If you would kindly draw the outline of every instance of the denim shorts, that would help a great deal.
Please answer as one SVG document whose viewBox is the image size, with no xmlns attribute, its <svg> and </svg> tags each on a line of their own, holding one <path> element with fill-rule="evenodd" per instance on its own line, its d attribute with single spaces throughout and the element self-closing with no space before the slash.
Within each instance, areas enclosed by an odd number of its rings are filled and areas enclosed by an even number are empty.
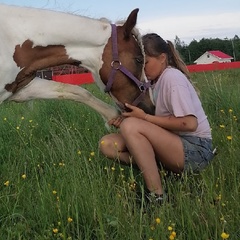
<svg viewBox="0 0 240 240">
<path fill-rule="evenodd" d="M 212 140 L 207 138 L 202 138 L 194 136 L 180 136 L 181 139 L 183 144 L 185 156 L 185 159 L 184 172 L 198 173 L 204 169 L 211 161 L 213 159 L 214 155 L 212 148 Z"/>
</svg>

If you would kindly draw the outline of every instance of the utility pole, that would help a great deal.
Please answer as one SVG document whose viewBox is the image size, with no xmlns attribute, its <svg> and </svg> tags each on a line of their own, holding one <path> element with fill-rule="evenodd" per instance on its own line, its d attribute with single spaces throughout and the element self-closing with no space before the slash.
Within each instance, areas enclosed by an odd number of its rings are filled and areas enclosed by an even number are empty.
<svg viewBox="0 0 240 240">
<path fill-rule="evenodd" d="M 234 44 L 233 39 L 230 39 L 231 41 L 232 46 L 233 54 L 234 61 L 236 61 L 235 51 L 235 47 Z"/>
<path fill-rule="evenodd" d="M 191 56 L 189 48 L 188 49 L 188 53 L 189 63 L 191 63 Z"/>
</svg>

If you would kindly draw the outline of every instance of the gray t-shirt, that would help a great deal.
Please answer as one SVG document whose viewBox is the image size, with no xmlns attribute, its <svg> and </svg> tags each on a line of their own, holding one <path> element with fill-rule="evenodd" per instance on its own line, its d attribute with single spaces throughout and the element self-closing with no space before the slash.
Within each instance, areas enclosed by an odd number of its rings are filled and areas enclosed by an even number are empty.
<svg viewBox="0 0 240 240">
<path fill-rule="evenodd" d="M 178 135 L 187 135 L 200 137 L 205 138 L 211 138 L 211 131 L 209 123 L 206 115 L 203 109 L 199 98 L 194 88 L 190 82 L 187 78 L 182 72 L 177 69 L 171 67 L 167 67 L 160 76 L 153 90 L 153 98 L 156 107 L 155 111 L 155 115 L 162 116 L 166 116 L 173 115 L 176 117 L 181 117 L 189 115 L 192 115 L 196 117 L 198 122 L 198 126 L 195 132 L 177 132 Z"/>
</svg>

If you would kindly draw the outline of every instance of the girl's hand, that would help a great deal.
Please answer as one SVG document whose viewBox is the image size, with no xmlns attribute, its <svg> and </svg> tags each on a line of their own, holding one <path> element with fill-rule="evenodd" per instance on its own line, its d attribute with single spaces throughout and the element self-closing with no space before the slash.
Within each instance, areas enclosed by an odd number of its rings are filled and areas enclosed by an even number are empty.
<svg viewBox="0 0 240 240">
<path fill-rule="evenodd" d="M 120 115 L 115 118 L 114 118 L 109 121 L 108 120 L 108 124 L 113 126 L 117 128 L 119 128 L 121 123 L 122 123 L 123 120 L 127 117 L 134 117 L 142 119 L 146 119 L 145 118 L 147 114 L 141 109 L 132 105 L 126 103 L 125 106 L 131 110 L 130 112 L 124 112 Z"/>
<path fill-rule="evenodd" d="M 108 121 L 108 124 L 113 126 L 117 128 L 119 128 L 121 123 L 124 119 L 125 117 L 124 118 L 121 114 L 120 116 L 116 116 L 118 117 L 111 119 L 112 120 Z"/>
<path fill-rule="evenodd" d="M 142 119 L 145 119 L 146 115 L 146 113 L 141 109 L 135 106 L 131 105 L 127 103 L 125 103 L 125 106 L 131 110 L 133 111 L 128 112 L 124 112 L 123 111 L 122 116 L 127 117 L 134 117 Z"/>
</svg>

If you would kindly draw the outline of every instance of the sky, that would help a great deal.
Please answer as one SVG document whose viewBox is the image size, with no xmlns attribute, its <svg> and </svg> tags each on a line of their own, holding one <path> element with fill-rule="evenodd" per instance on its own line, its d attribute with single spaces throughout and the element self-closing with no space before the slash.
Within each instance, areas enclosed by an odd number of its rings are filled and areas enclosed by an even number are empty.
<svg viewBox="0 0 240 240">
<path fill-rule="evenodd" d="M 135 8 L 139 8 L 137 26 L 142 34 L 151 32 L 155 32 L 165 39 L 173 41 L 177 36 L 182 42 L 189 44 L 193 39 L 198 41 L 204 38 L 218 38 L 222 39 L 226 38 L 231 39 L 236 35 L 240 36 L 240 0 L 173 0 L 137 0 L 122 0 L 118 1 L 102 0 L 88 0 L 84 1 L 78 0 L 0 0 L 0 3 L 23 6 L 42 8 L 72 13 L 93 18 L 99 18 L 103 17 L 107 18 L 113 22 L 120 20 L 126 19 L 130 12 Z"/>
</svg>

